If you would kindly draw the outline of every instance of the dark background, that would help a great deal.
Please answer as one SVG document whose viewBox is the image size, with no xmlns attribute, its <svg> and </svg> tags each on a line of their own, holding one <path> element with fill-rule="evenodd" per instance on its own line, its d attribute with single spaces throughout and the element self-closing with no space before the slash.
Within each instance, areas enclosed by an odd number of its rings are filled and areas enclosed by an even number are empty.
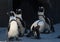
<svg viewBox="0 0 60 42">
<path fill-rule="evenodd" d="M 24 3 L 23 0 L 19 0 L 19 1 L 15 0 L 12 1 L 12 0 L 0 0 L 0 27 L 6 27 L 8 25 L 8 16 L 6 15 L 6 12 L 12 10 L 12 9 L 21 8 L 23 9 L 23 14 L 27 14 L 23 16 L 26 16 L 27 15 L 28 18 L 26 19 L 27 24 L 30 24 L 28 23 L 29 22 L 31 23 L 32 22 L 32 20 L 34 21 L 33 19 L 31 20 L 31 17 L 35 18 L 36 20 L 37 18 L 35 16 L 37 16 L 36 13 L 34 13 L 35 11 L 33 12 L 34 9 L 32 8 L 31 4 L 29 3 L 30 2 L 30 0 L 28 1 L 28 0 L 25 0 Z M 59 0 L 50 0 L 52 5 L 52 10 L 50 10 L 51 12 L 49 12 L 49 14 L 51 17 L 54 18 L 54 23 L 60 23 L 60 1 Z M 17 2 L 20 4 L 20 7 L 18 7 L 19 5 L 17 5 Z M 30 13 L 30 16 L 29 16 Z M 14 4 L 16 4 L 14 5 Z M 22 8 L 22 7 L 24 7 Z M 13 7 L 14 6 L 14 7 Z M 23 8 L 24 8 L 24 9 Z"/>
<path fill-rule="evenodd" d="M 6 11 L 7 12 L 12 9 L 12 0 L 0 0 L 0 27 L 3 27 L 7 26 L 8 22 L 8 16 L 6 15 Z"/>
</svg>

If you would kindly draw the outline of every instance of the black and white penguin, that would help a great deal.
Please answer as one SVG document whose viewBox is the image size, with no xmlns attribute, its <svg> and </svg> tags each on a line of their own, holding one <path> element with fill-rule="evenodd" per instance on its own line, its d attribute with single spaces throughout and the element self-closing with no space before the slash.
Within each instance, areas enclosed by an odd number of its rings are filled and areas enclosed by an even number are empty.
<svg viewBox="0 0 60 42">
<path fill-rule="evenodd" d="M 19 35 L 18 29 L 18 25 L 16 20 L 16 16 L 15 18 L 14 13 L 13 14 L 11 10 L 8 15 L 9 15 L 9 22 L 8 33 L 8 39 L 11 40 L 14 38 L 16 38 L 17 41 L 18 39 L 18 33 Z"/>
<path fill-rule="evenodd" d="M 39 19 L 40 20 L 37 20 L 33 23 L 32 24 L 30 28 L 31 30 L 29 34 L 27 36 L 31 35 L 30 34 L 30 33 L 34 33 L 33 34 L 36 38 L 40 38 L 40 33 L 44 33 L 42 32 L 46 33 L 45 32 L 49 33 L 50 31 L 50 25 L 46 23 L 45 18 L 44 11 L 44 7 L 39 7 L 38 15 Z"/>
<path fill-rule="evenodd" d="M 16 9 L 16 15 L 15 13 L 16 20 L 18 24 L 19 28 L 19 33 L 20 35 L 19 34 L 20 37 L 24 35 L 25 29 L 25 22 L 23 21 L 22 14 L 22 10 L 20 9 Z"/>
</svg>

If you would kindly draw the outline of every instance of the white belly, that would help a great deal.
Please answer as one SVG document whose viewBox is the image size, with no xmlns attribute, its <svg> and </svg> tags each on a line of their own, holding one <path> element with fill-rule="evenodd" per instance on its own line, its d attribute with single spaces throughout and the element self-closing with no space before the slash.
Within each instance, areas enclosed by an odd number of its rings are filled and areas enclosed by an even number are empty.
<svg viewBox="0 0 60 42">
<path fill-rule="evenodd" d="M 45 28 L 45 24 L 44 21 L 41 21 L 39 22 L 39 20 L 36 21 L 31 25 L 31 31 L 32 31 L 33 25 L 35 27 L 37 26 L 37 23 L 38 23 L 38 25 L 41 27 L 39 29 L 40 32 L 43 32 L 44 29 Z M 39 23 L 38 22 L 39 22 Z"/>
<path fill-rule="evenodd" d="M 43 32 L 45 28 L 45 24 L 44 21 L 42 21 L 37 24 L 40 26 L 39 31 L 42 32 Z"/>
<path fill-rule="evenodd" d="M 16 21 L 12 21 L 10 24 L 10 29 L 8 33 L 8 38 L 13 37 L 17 37 L 18 33 L 18 26 Z"/>
</svg>

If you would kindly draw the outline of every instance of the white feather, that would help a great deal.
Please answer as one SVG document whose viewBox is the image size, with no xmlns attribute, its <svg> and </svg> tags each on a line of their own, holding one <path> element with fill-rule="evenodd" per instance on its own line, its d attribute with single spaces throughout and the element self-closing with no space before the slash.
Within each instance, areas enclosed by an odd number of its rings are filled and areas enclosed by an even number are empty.
<svg viewBox="0 0 60 42">
<path fill-rule="evenodd" d="M 19 15 L 15 14 L 15 16 L 21 18 L 19 19 L 23 20 L 22 17 L 22 15 L 20 13 Z"/>
<path fill-rule="evenodd" d="M 37 26 L 37 22 L 40 27 L 39 29 L 40 32 L 42 32 L 44 30 L 44 26 L 45 26 L 44 21 L 40 21 L 40 20 L 38 20 L 36 21 L 31 25 L 31 30 L 32 30 L 33 26 L 36 27 Z M 40 21 L 40 22 L 39 21 Z M 38 22 L 39 22 L 39 23 Z"/>
<path fill-rule="evenodd" d="M 33 25 L 35 27 L 37 26 L 37 22 L 40 27 L 39 30 L 40 32 L 43 32 L 46 29 L 50 30 L 50 26 L 45 21 L 43 21 L 42 20 L 40 21 L 40 20 L 35 21 L 34 23 L 31 25 L 31 31 L 32 31 Z M 39 23 L 38 22 L 39 22 Z"/>
<path fill-rule="evenodd" d="M 13 37 L 18 37 L 18 26 L 16 21 L 12 21 L 11 20 L 13 19 L 17 19 L 14 17 L 10 17 L 10 19 L 11 22 L 9 23 L 10 27 L 8 34 L 8 38 Z"/>
</svg>

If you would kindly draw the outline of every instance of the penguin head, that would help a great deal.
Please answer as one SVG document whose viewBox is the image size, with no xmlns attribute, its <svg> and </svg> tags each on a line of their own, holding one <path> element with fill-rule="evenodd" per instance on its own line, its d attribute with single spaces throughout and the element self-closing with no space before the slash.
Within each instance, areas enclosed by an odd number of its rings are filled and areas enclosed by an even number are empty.
<svg viewBox="0 0 60 42">
<path fill-rule="evenodd" d="M 43 6 L 39 7 L 39 11 L 38 9 L 39 12 L 44 12 L 44 7 Z"/>
<path fill-rule="evenodd" d="M 14 16 L 14 11 L 10 11 L 9 16 Z"/>
<path fill-rule="evenodd" d="M 6 13 L 9 17 L 12 16 L 14 16 L 15 12 L 14 11 L 10 11 Z"/>
<path fill-rule="evenodd" d="M 22 14 L 22 10 L 20 9 L 16 9 L 16 14 Z"/>
<path fill-rule="evenodd" d="M 38 15 L 44 15 L 44 7 L 42 6 L 40 7 L 39 7 L 38 11 Z"/>
</svg>

